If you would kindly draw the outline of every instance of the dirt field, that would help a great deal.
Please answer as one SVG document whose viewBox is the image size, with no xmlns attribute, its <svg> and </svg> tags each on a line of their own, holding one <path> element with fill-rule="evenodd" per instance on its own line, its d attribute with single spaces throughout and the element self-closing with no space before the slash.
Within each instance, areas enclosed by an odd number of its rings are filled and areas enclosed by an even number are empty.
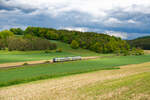
<svg viewBox="0 0 150 100">
<path fill-rule="evenodd" d="M 8 63 L 0 64 L 0 68 L 5 68 L 9 67 L 7 68 L 12 67 L 18 67 L 23 66 L 23 64 L 27 63 L 29 65 L 37 64 L 41 64 L 47 62 L 48 61 L 52 63 L 52 60 L 42 60 L 38 61 L 32 61 L 20 62 L 12 63 Z"/>
<path fill-rule="evenodd" d="M 146 54 L 150 54 L 150 50 L 144 50 L 145 55 Z"/>
<path fill-rule="evenodd" d="M 26 84 L 24 84 L 13 86 L 8 87 L 0 88 L 0 100 L 85 100 L 86 97 L 86 99 L 87 100 L 94 100 L 96 99 L 91 99 L 91 97 L 87 97 L 84 95 L 80 94 L 79 89 L 79 88 L 83 88 L 86 86 L 93 85 L 97 83 L 101 83 L 114 79 L 118 79 L 129 76 L 139 74 L 139 73 L 150 72 L 150 62 L 147 63 L 130 65 L 126 66 L 121 66 L 121 69 L 115 70 L 106 70 L 94 72 L 83 74 L 76 75 L 59 78 L 46 80 L 38 81 Z M 106 98 L 104 99 L 109 100 L 111 100 L 106 97 L 108 97 L 113 93 L 108 93 L 110 94 L 103 94 Z M 119 88 L 119 90 L 115 90 L 120 92 L 126 90 L 126 87 L 122 88 Z M 141 100 L 135 97 L 136 98 L 133 100 Z M 150 99 L 143 99 L 146 100 L 150 100 Z"/>
</svg>

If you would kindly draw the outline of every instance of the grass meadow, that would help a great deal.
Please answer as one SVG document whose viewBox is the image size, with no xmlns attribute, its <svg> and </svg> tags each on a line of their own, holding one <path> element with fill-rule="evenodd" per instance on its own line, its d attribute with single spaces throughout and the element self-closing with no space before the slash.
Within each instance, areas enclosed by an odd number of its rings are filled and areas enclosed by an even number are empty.
<svg viewBox="0 0 150 100">
<path fill-rule="evenodd" d="M 68 62 L 61 63 L 47 64 L 34 65 L 26 66 L 18 68 L 6 69 L 1 69 L 0 72 L 0 87 L 5 86 L 22 83 L 38 80 L 43 79 L 58 77 L 63 76 L 74 74 L 76 74 L 93 71 L 100 70 L 116 69 L 120 68 L 117 66 L 132 64 L 137 64 L 145 62 L 149 62 L 150 60 L 150 55 L 144 55 L 142 56 L 122 56 L 110 58 L 103 58 L 99 59 L 82 61 Z"/>
</svg>

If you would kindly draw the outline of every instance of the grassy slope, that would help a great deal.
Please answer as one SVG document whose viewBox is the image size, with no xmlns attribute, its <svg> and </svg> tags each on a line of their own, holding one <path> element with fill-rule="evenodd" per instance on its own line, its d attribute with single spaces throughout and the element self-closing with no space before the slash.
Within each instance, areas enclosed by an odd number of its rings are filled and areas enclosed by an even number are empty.
<svg viewBox="0 0 150 100">
<path fill-rule="evenodd" d="M 98 99 L 105 100 L 149 100 L 150 98 L 150 73 L 148 72 L 144 73 L 143 73 L 126 77 L 124 78 L 108 80 L 102 83 L 97 82 L 96 84 L 83 87 L 80 90 L 79 88 L 80 94 L 80 95 L 84 94 L 88 98 L 93 98 L 89 100 L 100 100 Z"/>
<path fill-rule="evenodd" d="M 145 55 L 143 56 L 124 56 L 111 58 L 107 58 L 92 60 L 83 61 L 73 62 L 58 63 L 52 64 L 44 64 L 31 66 L 19 68 L 13 69 L 4 70 L 0 70 L 0 84 L 1 86 L 5 86 L 19 83 L 23 82 L 27 82 L 35 80 L 44 79 L 54 77 L 62 76 L 67 75 L 80 73 L 97 70 L 108 69 L 112 69 L 117 67 L 115 66 L 118 66 L 130 64 L 136 64 L 140 63 L 147 62 L 149 61 L 150 55 Z"/>
<path fill-rule="evenodd" d="M 0 51 L 0 63 L 15 62 L 29 61 L 44 60 L 52 59 L 54 57 L 59 57 L 74 56 L 100 56 L 104 54 L 98 54 L 94 52 L 88 50 L 80 49 L 75 50 L 71 49 L 69 45 L 61 42 L 53 41 L 51 41 L 57 43 L 58 47 L 58 48 L 62 48 L 63 52 L 61 53 L 57 53 L 54 51 L 51 53 L 47 53 L 49 54 L 44 53 L 44 51 L 26 51 L 28 52 L 14 51 L 10 52 L 6 51 Z"/>
</svg>

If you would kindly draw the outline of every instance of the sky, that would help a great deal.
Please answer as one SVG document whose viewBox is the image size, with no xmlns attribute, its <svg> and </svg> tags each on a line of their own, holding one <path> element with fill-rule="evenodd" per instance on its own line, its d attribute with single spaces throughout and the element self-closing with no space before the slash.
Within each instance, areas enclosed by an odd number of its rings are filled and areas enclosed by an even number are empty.
<svg viewBox="0 0 150 100">
<path fill-rule="evenodd" d="M 19 27 L 23 29 L 25 29 L 27 26 L 44 27 L 60 29 L 74 30 L 81 31 L 86 32 L 84 31 L 89 31 L 108 34 L 109 35 L 113 35 L 119 37 L 123 39 L 133 39 L 141 36 L 145 36 L 150 35 L 150 0 L 0 0 L 0 30 L 8 29 L 14 27 L 14 28 Z"/>
</svg>

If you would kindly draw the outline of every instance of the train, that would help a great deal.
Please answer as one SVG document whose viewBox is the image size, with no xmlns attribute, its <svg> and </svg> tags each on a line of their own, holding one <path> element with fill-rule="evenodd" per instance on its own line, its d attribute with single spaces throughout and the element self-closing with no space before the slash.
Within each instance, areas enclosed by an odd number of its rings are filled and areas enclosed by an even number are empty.
<svg viewBox="0 0 150 100">
<path fill-rule="evenodd" d="M 78 56 L 74 57 L 67 57 L 57 58 L 53 58 L 53 62 L 62 62 L 71 61 L 82 60 L 82 57 L 81 56 Z"/>
</svg>

